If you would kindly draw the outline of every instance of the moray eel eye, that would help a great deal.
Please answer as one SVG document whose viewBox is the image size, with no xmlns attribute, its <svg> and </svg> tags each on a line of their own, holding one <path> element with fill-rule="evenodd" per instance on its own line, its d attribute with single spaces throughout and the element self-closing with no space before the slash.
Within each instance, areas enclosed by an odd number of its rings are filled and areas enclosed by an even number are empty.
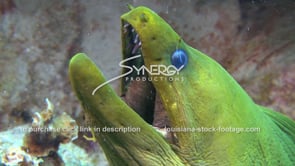
<svg viewBox="0 0 295 166">
<path fill-rule="evenodd" d="M 177 49 L 172 55 L 171 59 L 172 65 L 174 65 L 177 69 L 182 68 L 184 68 L 187 64 L 188 59 L 187 55 L 185 51 L 180 49 Z"/>
</svg>

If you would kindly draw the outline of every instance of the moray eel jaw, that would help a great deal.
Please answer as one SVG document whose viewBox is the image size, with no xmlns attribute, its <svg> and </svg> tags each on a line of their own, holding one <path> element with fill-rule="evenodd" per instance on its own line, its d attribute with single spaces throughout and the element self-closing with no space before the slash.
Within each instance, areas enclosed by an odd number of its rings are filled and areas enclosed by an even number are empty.
<svg viewBox="0 0 295 166">
<path fill-rule="evenodd" d="M 92 93 L 95 88 L 106 81 L 103 75 L 93 62 L 84 53 L 78 53 L 71 59 L 69 67 L 70 82 L 85 112 L 86 117 L 86 123 L 93 128 L 93 136 L 100 144 L 108 160 L 111 165 L 146 165 L 147 162 L 151 165 L 184 165 L 182 160 L 176 154 L 172 149 L 172 148 L 156 130 L 148 124 L 125 103 L 108 84 L 99 89 L 93 95 Z M 104 129 L 108 129 L 108 131 L 103 131 Z M 135 132 L 131 130 L 136 129 Z"/>
</svg>

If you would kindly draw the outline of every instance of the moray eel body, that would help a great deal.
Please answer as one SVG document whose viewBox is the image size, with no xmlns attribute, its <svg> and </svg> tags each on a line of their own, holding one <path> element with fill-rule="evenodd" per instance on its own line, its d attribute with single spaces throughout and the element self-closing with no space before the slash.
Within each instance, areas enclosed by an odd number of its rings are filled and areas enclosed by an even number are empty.
<svg viewBox="0 0 295 166">
<path fill-rule="evenodd" d="M 206 55 L 186 44 L 176 32 L 160 17 L 156 13 L 145 7 L 131 8 L 131 11 L 121 16 L 122 21 L 123 53 L 129 52 L 124 41 L 126 37 L 126 27 L 131 26 L 141 41 L 132 46 L 130 55 L 134 56 L 138 50 L 133 48 L 140 46 L 144 64 L 148 69 L 157 66 L 165 66 L 171 68 L 161 68 L 161 72 L 150 73 L 149 77 L 167 112 L 172 128 L 182 130 L 174 133 L 177 140 L 175 144 L 171 145 L 124 103 L 107 84 L 92 95 L 92 91 L 106 80 L 101 73 L 86 55 L 80 53 L 73 57 L 69 68 L 71 83 L 86 112 L 90 115 L 94 127 L 108 126 L 113 127 L 123 127 L 130 126 L 142 128 L 139 133 L 96 133 L 95 135 L 106 154 L 111 164 L 116 165 L 156 165 L 279 165 L 295 165 L 295 123 L 286 116 L 255 104 L 249 96 L 221 65 Z M 256 128 L 258 132 L 246 132 L 250 128 Z"/>
</svg>

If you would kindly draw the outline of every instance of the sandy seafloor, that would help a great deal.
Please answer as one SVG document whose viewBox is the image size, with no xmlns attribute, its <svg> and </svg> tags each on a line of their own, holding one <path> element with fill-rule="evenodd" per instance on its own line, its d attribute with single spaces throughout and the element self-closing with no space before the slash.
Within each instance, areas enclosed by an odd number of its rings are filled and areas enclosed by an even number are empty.
<svg viewBox="0 0 295 166">
<path fill-rule="evenodd" d="M 69 84 L 68 71 L 68 64 L 70 59 L 75 53 L 84 52 L 91 57 L 103 72 L 107 78 L 112 78 L 121 72 L 118 64 L 121 60 L 121 27 L 120 15 L 128 11 L 126 4 L 131 4 L 135 6 L 144 5 L 151 8 L 166 20 L 183 38 L 187 43 L 212 57 L 225 67 L 249 94 L 256 103 L 272 108 L 295 119 L 295 2 L 291 0 L 227 0 L 223 1 L 187 0 L 180 1 L 174 0 L 129 0 L 125 1 L 113 0 L 49 0 L 0 0 L 0 129 L 1 133 L 0 142 L 0 152 L 3 153 L 7 147 L 11 146 L 15 143 L 21 144 L 22 136 L 10 135 L 15 127 L 31 123 L 33 113 L 46 107 L 43 99 L 49 98 L 55 106 L 55 111 L 59 114 L 66 112 L 80 124 L 83 124 L 83 111 Z M 65 148 L 73 153 L 65 153 L 67 157 L 73 160 L 80 160 L 74 152 L 81 154 L 80 159 L 91 161 L 91 165 L 107 165 L 100 148 L 96 144 L 90 143 L 80 137 Z M 119 82 L 115 82 L 111 85 L 118 90 Z M 76 161 L 67 161 L 67 165 Z M 74 151 L 70 148 L 80 148 Z"/>
</svg>

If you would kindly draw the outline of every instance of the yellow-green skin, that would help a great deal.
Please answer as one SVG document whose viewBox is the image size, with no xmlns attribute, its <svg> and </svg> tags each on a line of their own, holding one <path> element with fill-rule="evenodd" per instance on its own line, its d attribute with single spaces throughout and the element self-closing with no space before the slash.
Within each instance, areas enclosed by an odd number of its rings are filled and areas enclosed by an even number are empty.
<svg viewBox="0 0 295 166">
<path fill-rule="evenodd" d="M 176 32 L 158 15 L 146 7 L 138 7 L 121 16 L 122 21 L 130 23 L 139 35 L 142 45 L 142 52 L 146 68 L 158 64 L 171 65 L 171 55 L 177 48 L 185 50 L 188 55 L 188 64 L 181 70 L 179 74 L 172 77 L 183 77 L 185 81 L 171 81 L 165 80 L 152 82 L 160 96 L 171 122 L 171 126 L 175 128 L 227 127 L 246 128 L 253 127 L 260 128 L 260 132 L 242 132 L 238 134 L 233 132 L 177 132 L 178 145 L 171 147 L 155 130 L 146 123 L 123 102 L 108 85 L 98 90 L 95 95 L 91 95 L 92 91 L 105 80 L 101 73 L 87 56 L 81 53 L 74 56 L 70 63 L 70 77 L 72 85 L 86 112 L 91 115 L 95 127 L 111 126 L 115 127 L 132 126 L 142 128 L 140 133 L 97 133 L 96 137 L 103 148 L 109 161 L 113 165 L 236 165 L 295 165 L 295 122 L 281 114 L 257 105 L 231 76 L 215 61 L 204 54 L 186 44 Z M 159 76 L 150 75 L 154 78 Z"/>
</svg>

